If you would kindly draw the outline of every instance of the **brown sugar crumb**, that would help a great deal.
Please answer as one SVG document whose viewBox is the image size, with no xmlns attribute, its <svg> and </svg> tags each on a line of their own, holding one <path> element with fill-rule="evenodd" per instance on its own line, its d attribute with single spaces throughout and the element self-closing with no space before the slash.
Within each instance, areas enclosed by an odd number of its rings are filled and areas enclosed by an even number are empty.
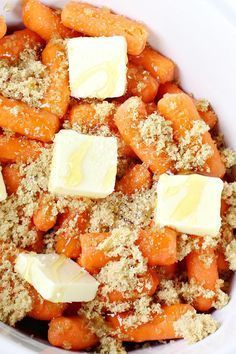
<svg viewBox="0 0 236 354">
<path fill-rule="evenodd" d="M 215 293 L 215 298 L 212 305 L 215 309 L 220 309 L 226 306 L 228 303 L 230 299 L 229 295 L 224 291 L 221 289 L 223 288 L 225 284 L 224 280 L 220 279 L 217 280 L 217 281 Z"/>
<path fill-rule="evenodd" d="M 236 151 L 234 151 L 229 148 L 226 148 L 220 151 L 220 152 L 222 160 L 224 163 L 226 167 L 226 168 L 230 168 L 236 165 Z"/>
<path fill-rule="evenodd" d="M 199 243 L 197 238 L 194 238 L 186 234 L 182 234 L 178 236 L 177 241 L 177 257 L 179 261 L 183 260 L 190 252 L 194 250 L 199 248 Z"/>
<path fill-rule="evenodd" d="M 175 304 L 180 302 L 179 295 L 179 288 L 176 286 L 174 281 L 172 280 L 168 280 L 162 279 L 159 285 L 159 286 L 157 294 L 156 294 L 158 301 L 165 304 L 169 306 L 170 305 Z"/>
<path fill-rule="evenodd" d="M 210 104 L 208 100 L 204 99 L 197 99 L 199 100 L 195 100 L 195 104 L 198 111 L 203 112 L 207 112 L 209 110 L 210 106 Z"/>
<path fill-rule="evenodd" d="M 209 335 L 213 333 L 219 328 L 219 324 L 211 315 L 207 314 L 197 314 L 196 311 L 188 311 L 178 320 L 174 324 L 174 328 L 176 335 L 182 337 L 187 340 L 188 343 L 191 344 L 195 343 L 203 339 Z"/>
<path fill-rule="evenodd" d="M 236 228 L 236 182 L 230 183 L 225 182 L 224 185 L 222 196 L 222 197 L 226 202 L 228 204 L 229 208 L 227 211 L 225 218 L 225 220 L 232 228 Z"/>
<path fill-rule="evenodd" d="M 229 263 L 229 268 L 234 271 L 236 271 L 236 239 L 233 239 L 227 246 L 225 251 L 226 259 Z"/>
</svg>

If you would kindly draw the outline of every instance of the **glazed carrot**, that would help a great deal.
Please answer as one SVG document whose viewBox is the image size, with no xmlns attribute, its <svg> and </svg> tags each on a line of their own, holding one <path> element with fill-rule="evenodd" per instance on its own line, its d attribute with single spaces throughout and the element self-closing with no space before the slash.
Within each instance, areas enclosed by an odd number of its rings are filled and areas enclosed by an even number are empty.
<svg viewBox="0 0 236 354">
<path fill-rule="evenodd" d="M 41 48 L 44 43 L 44 41 L 35 33 L 28 29 L 23 29 L 25 30 L 20 30 L 15 32 L 0 39 L 0 60 L 3 59 L 7 59 L 11 61 L 11 62 L 15 62 L 19 57 L 22 52 L 27 48 L 31 48 L 36 50 Z"/>
<path fill-rule="evenodd" d="M 217 121 L 217 117 L 215 113 L 212 109 L 208 109 L 206 112 L 198 111 L 200 116 L 210 128 L 210 129 L 214 128 L 215 124 L 216 126 Z"/>
<path fill-rule="evenodd" d="M 39 141 L 47 142 L 51 141 L 59 128 L 59 121 L 58 117 L 44 110 L 38 110 L 29 106 L 22 102 L 0 96 L 0 127 L 8 129 L 12 131 L 26 136 L 32 139 L 41 140 Z M 17 111 L 17 114 L 14 112 Z"/>
<path fill-rule="evenodd" d="M 37 0 L 23 0 L 22 9 L 22 14 L 23 22 L 26 27 L 40 35 L 44 40 L 48 41 L 53 38 L 60 38 L 75 37 L 76 33 L 72 30 L 64 26 L 61 21 L 60 13 L 46 6 Z"/>
<path fill-rule="evenodd" d="M 157 111 L 156 103 L 154 102 L 149 102 L 151 103 L 147 103 L 146 106 L 147 115 L 149 115 Z"/>
<path fill-rule="evenodd" d="M 216 253 L 217 261 L 217 267 L 219 272 L 224 272 L 229 270 L 229 263 L 226 259 L 223 251 L 219 251 Z"/>
<path fill-rule="evenodd" d="M 158 103 L 158 110 L 161 115 L 172 122 L 172 126 L 174 131 L 175 137 L 178 142 L 182 137 L 184 137 L 186 132 L 192 128 L 192 122 L 195 120 L 199 120 L 201 119 L 192 99 L 186 94 L 181 93 L 179 94 L 166 94 Z M 225 173 L 225 167 L 222 161 L 218 150 L 209 132 L 203 133 L 203 144 L 209 144 L 213 151 L 213 155 L 206 161 L 205 170 L 206 173 L 212 176 L 219 177 L 223 177 Z M 207 172 L 209 168 L 210 172 Z"/>
<path fill-rule="evenodd" d="M 177 261 L 177 243 L 176 239 L 178 234 L 173 230 L 169 228 L 165 228 L 160 230 L 154 229 L 141 230 L 139 233 L 139 237 L 137 243 L 144 257 L 148 258 L 148 263 L 150 266 L 154 266 L 171 265 Z"/>
<path fill-rule="evenodd" d="M 128 48 L 128 54 L 138 55 L 142 52 L 146 44 L 148 34 L 145 26 L 138 22 L 129 19 L 123 16 L 114 14 L 104 8 L 98 8 L 86 3 L 77 3 L 72 1 L 67 3 L 63 9 L 61 15 L 63 24 L 70 28 L 83 33 L 89 36 L 99 37 L 100 36 L 109 36 L 120 35 L 126 37 Z"/>
<path fill-rule="evenodd" d="M 6 165 L 2 167 L 2 173 L 4 181 L 7 191 L 8 195 L 10 195 L 16 192 L 21 182 L 22 178 L 19 171 L 19 166 L 16 164 L 9 164 L 11 165 Z"/>
<path fill-rule="evenodd" d="M 51 195 L 47 194 L 42 194 L 39 199 L 39 203 L 33 215 L 33 220 L 34 224 L 38 230 L 46 232 L 47 231 L 51 229 L 55 224 L 57 219 L 57 215 L 54 211 L 54 206 L 55 206 L 53 197 Z"/>
<path fill-rule="evenodd" d="M 137 97 L 131 97 L 120 106 L 117 110 L 115 117 L 115 122 L 119 130 L 119 131 L 127 145 L 130 145 L 138 157 L 150 168 L 152 172 L 158 175 L 164 173 L 171 168 L 171 163 L 166 154 L 162 152 L 159 156 L 154 147 L 146 145 L 142 140 L 141 135 L 138 129 L 139 123 L 143 120 L 146 115 L 146 111 L 145 106 L 141 99 Z"/>
<path fill-rule="evenodd" d="M 128 96 L 138 96 L 142 98 L 142 101 L 146 103 L 151 102 L 154 100 L 157 94 L 159 85 L 157 80 L 153 77 L 152 77 L 150 73 L 142 68 L 143 67 L 137 67 L 131 63 L 128 65 L 127 78 L 127 92 Z"/>
<path fill-rule="evenodd" d="M 41 231 L 36 229 L 34 225 L 33 224 L 30 228 L 30 229 L 35 231 L 36 233 L 35 241 L 29 246 L 26 249 L 27 251 L 39 253 L 43 253 L 44 246 L 44 233 Z"/>
<path fill-rule="evenodd" d="M 48 70 L 48 74 L 50 78 L 50 84 L 44 96 L 42 103 L 46 110 L 56 115 L 60 118 L 64 116 L 67 110 L 69 104 L 70 98 L 69 81 L 68 66 L 66 57 L 66 53 L 64 44 L 60 42 L 51 40 L 46 46 L 42 53 L 42 63 L 47 66 Z"/>
<path fill-rule="evenodd" d="M 152 183 L 152 178 L 151 174 L 147 168 L 142 164 L 137 164 L 129 170 L 128 171 L 116 184 L 116 191 L 119 191 L 123 193 L 123 194 L 130 195 L 141 190 L 150 188 Z"/>
<path fill-rule="evenodd" d="M 186 261 L 188 277 L 189 281 L 193 280 L 199 285 L 208 290 L 215 291 L 216 281 L 219 279 L 217 267 L 217 262 L 214 250 L 210 249 L 206 249 L 208 250 L 193 251 L 186 257 Z M 195 299 L 193 306 L 200 311 L 208 311 L 212 307 L 212 303 L 215 298 L 205 298 L 204 296 L 200 296 Z M 204 258 L 208 259 L 208 257 L 213 261 L 209 264 L 204 262 Z"/>
<path fill-rule="evenodd" d="M 168 58 L 162 55 L 153 49 L 149 47 L 146 47 L 142 52 L 140 55 L 134 56 L 129 56 L 129 60 L 136 65 L 139 65 L 151 73 L 151 75 L 155 78 L 162 84 L 169 81 L 173 81 L 174 80 L 175 68 L 175 64 Z"/>
<path fill-rule="evenodd" d="M 30 160 L 34 160 L 40 155 L 42 146 L 44 146 L 39 142 L 35 141 L 22 137 L 9 136 L 0 135 L 0 162 L 21 162 L 25 163 Z"/>
<path fill-rule="evenodd" d="M 158 275 L 160 280 L 163 279 L 169 279 L 167 280 L 174 279 L 176 277 L 177 267 L 178 269 L 178 265 L 179 264 L 175 263 L 170 265 L 161 266 L 157 268 Z"/>
<path fill-rule="evenodd" d="M 131 147 L 125 143 L 125 141 L 121 137 L 119 133 L 116 134 L 116 135 L 118 139 L 118 156 L 121 157 L 126 157 L 137 158 L 137 156 Z"/>
<path fill-rule="evenodd" d="M 172 94 L 183 93 L 184 91 L 176 84 L 172 82 L 167 82 L 159 85 L 158 94 L 158 99 L 160 99 L 167 93 Z"/>
<path fill-rule="evenodd" d="M 225 216 L 229 208 L 229 206 L 224 199 L 221 199 L 221 217 Z"/>
<path fill-rule="evenodd" d="M 131 328 L 127 330 L 122 326 L 122 320 L 126 318 L 128 314 L 127 313 L 121 314 L 114 316 L 108 316 L 108 322 L 113 329 L 118 329 L 121 331 L 122 339 L 126 341 L 139 342 L 158 340 L 176 339 L 180 337 L 175 334 L 174 328 L 174 322 L 178 320 L 184 314 L 189 311 L 194 311 L 193 307 L 187 304 L 174 304 L 176 305 L 167 306 L 163 307 L 163 312 L 160 314 L 155 314 L 152 320 L 145 324 L 140 325 L 136 328 Z"/>
<path fill-rule="evenodd" d="M 5 20 L 3 16 L 0 16 L 0 39 L 4 37 L 7 31 L 7 26 Z"/>
<path fill-rule="evenodd" d="M 98 339 L 96 335 L 89 329 L 88 322 L 84 317 L 74 316 L 68 317 L 62 316 L 52 320 L 49 325 L 48 336 L 48 340 L 50 344 L 54 346 L 72 350 L 85 350 L 90 348 L 98 344 Z"/>
</svg>

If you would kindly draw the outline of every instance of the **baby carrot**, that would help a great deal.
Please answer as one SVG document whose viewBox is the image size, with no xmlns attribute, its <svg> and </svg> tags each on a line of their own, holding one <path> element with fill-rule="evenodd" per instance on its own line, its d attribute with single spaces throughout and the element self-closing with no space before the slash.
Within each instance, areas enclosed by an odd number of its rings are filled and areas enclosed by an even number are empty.
<svg viewBox="0 0 236 354">
<path fill-rule="evenodd" d="M 168 58 L 162 55 L 153 49 L 149 47 L 146 47 L 142 52 L 140 55 L 133 56 L 129 56 L 129 60 L 136 65 L 139 65 L 151 73 L 151 75 L 155 78 L 162 84 L 169 81 L 173 81 L 174 80 L 175 68 L 175 64 Z"/>
<path fill-rule="evenodd" d="M 7 26 L 5 20 L 3 16 L 0 16 L 0 39 L 4 37 L 7 31 Z"/>
<path fill-rule="evenodd" d="M 153 113 L 157 111 L 156 103 L 154 102 L 150 102 L 146 104 L 146 107 L 147 115 L 151 115 Z"/>
<path fill-rule="evenodd" d="M 52 196 L 48 194 L 42 194 L 39 199 L 39 203 L 33 215 L 33 220 L 34 224 L 38 230 L 46 232 L 47 231 L 51 229 L 55 224 L 57 219 L 57 215 L 54 211 L 54 200 Z"/>
<path fill-rule="evenodd" d="M 146 113 L 145 105 L 140 98 L 136 97 L 131 97 L 121 105 L 117 110 L 115 117 L 115 122 L 119 130 L 119 131 L 127 145 L 131 147 L 139 158 L 150 168 L 152 172 L 158 175 L 164 173 L 171 168 L 171 163 L 169 159 L 165 153 L 157 154 L 155 147 L 149 146 L 144 143 L 138 128 L 140 122 L 145 119 Z"/>
<path fill-rule="evenodd" d="M 188 95 L 184 93 L 177 94 L 166 94 L 158 103 L 158 109 L 159 113 L 167 119 L 171 121 L 175 136 L 176 140 L 179 141 L 185 136 L 186 132 L 192 128 L 192 122 L 195 120 L 201 120 L 201 119 L 192 99 Z M 203 144 L 209 144 L 214 154 L 206 161 L 205 168 L 206 173 L 212 176 L 219 177 L 223 177 L 225 173 L 225 167 L 222 161 L 218 150 L 209 132 L 205 132 L 202 139 Z M 209 173 L 207 172 L 209 169 Z"/>
<path fill-rule="evenodd" d="M 219 273 L 224 272 L 229 270 L 229 263 L 226 259 L 223 251 L 219 251 L 216 253 L 217 261 L 217 266 Z"/>
<path fill-rule="evenodd" d="M 2 173 L 4 181 L 7 191 L 8 195 L 14 194 L 17 190 L 21 182 L 22 178 L 22 177 L 19 172 L 19 168 L 17 164 L 9 164 L 11 165 L 6 165 L 2 167 Z"/>
<path fill-rule="evenodd" d="M 53 38 L 60 38 L 75 37 L 76 33 L 72 30 L 64 26 L 61 22 L 60 13 L 48 7 L 37 0 L 23 0 L 22 9 L 22 14 L 23 22 L 26 27 L 40 35 L 46 42 Z"/>
<path fill-rule="evenodd" d="M 86 3 L 78 3 L 71 1 L 65 5 L 62 11 L 62 21 L 64 25 L 70 28 L 83 33 L 89 36 L 99 37 L 100 36 L 109 36 L 120 35 L 125 37 L 127 41 L 128 49 L 129 54 L 137 55 L 141 53 L 145 47 L 148 35 L 146 28 L 143 24 L 127 18 L 123 16 L 111 13 L 108 9 L 95 7 Z"/>
<path fill-rule="evenodd" d="M 59 121 L 58 117 L 44 110 L 39 110 L 29 106 L 22 102 L 0 96 L 0 127 L 8 129 L 12 131 L 26 136 L 30 138 L 46 142 L 52 141 L 54 134 L 58 131 L 59 127 Z"/>
<path fill-rule="evenodd" d="M 137 164 L 129 170 L 128 171 L 116 184 L 116 191 L 119 191 L 123 193 L 123 194 L 130 195 L 138 191 L 140 191 L 144 189 L 148 189 L 151 187 L 152 179 L 151 173 L 149 171 L 143 164 Z"/>
<path fill-rule="evenodd" d="M 163 84 L 161 84 L 159 85 L 158 94 L 158 99 L 160 99 L 167 93 L 172 94 L 183 93 L 184 91 L 176 84 L 172 82 L 167 82 Z"/>
<path fill-rule="evenodd" d="M 72 350 L 86 350 L 98 344 L 98 339 L 96 335 L 91 331 L 89 327 L 88 322 L 84 317 L 74 316 L 67 317 L 62 316 L 52 320 L 49 325 L 48 336 L 48 340 L 50 344 L 54 346 Z"/>
<path fill-rule="evenodd" d="M 215 124 L 216 126 L 217 121 L 217 117 L 215 113 L 212 109 L 208 109 L 205 113 L 205 110 L 204 112 L 202 111 L 198 111 L 200 116 L 205 122 L 209 127 L 210 129 L 214 128 Z"/>
<path fill-rule="evenodd" d="M 170 280 L 175 278 L 176 277 L 177 267 L 178 269 L 178 264 L 176 263 L 174 263 L 172 264 L 158 267 L 157 269 L 160 280 L 165 279 L 166 279 Z"/>
<path fill-rule="evenodd" d="M 42 53 L 42 63 L 47 66 L 48 70 L 48 74 L 50 78 L 50 84 L 42 102 L 44 109 L 56 115 L 60 118 L 64 116 L 67 110 L 69 104 L 70 98 L 69 82 L 68 67 L 66 53 L 65 48 L 63 43 L 56 41 L 49 41 Z"/>
</svg>

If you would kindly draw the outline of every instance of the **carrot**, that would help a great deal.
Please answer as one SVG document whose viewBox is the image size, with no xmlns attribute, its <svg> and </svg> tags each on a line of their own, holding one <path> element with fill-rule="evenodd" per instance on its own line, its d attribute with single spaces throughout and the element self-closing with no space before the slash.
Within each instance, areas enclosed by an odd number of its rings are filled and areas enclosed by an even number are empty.
<svg viewBox="0 0 236 354">
<path fill-rule="evenodd" d="M 154 102 L 149 102 L 151 103 L 147 103 L 146 106 L 147 115 L 149 115 L 157 111 L 156 103 Z"/>
<path fill-rule="evenodd" d="M 154 100 L 157 94 L 158 88 L 159 85 L 157 80 L 153 77 L 152 77 L 150 73 L 142 68 L 143 67 L 137 67 L 131 63 L 128 65 L 127 78 L 127 90 L 128 96 L 138 96 L 142 98 L 142 101 L 146 103 L 151 102 Z"/>
<path fill-rule="evenodd" d="M 192 122 L 195 120 L 199 120 L 201 119 L 192 99 L 188 95 L 184 93 L 180 93 L 178 94 L 166 94 L 158 103 L 158 109 L 159 113 L 167 119 L 171 121 L 174 132 L 175 137 L 178 142 L 184 137 L 186 132 L 192 128 Z M 225 173 L 225 167 L 222 161 L 218 150 L 209 132 L 203 133 L 203 144 L 208 143 L 213 151 L 213 155 L 206 161 L 205 170 L 206 173 L 212 176 L 219 177 L 223 177 Z M 210 172 L 207 172 L 209 168 Z"/>
<path fill-rule="evenodd" d="M 4 181 L 7 191 L 8 195 L 15 194 L 21 182 L 22 178 L 19 171 L 19 166 L 16 164 L 9 164 L 11 165 L 6 165 L 2 167 L 2 173 Z"/>
<path fill-rule="evenodd" d="M 147 168 L 142 164 L 136 164 L 116 183 L 116 191 L 119 191 L 127 195 L 131 195 L 136 192 L 146 189 L 150 189 L 152 182 L 152 178 L 151 174 Z"/>
<path fill-rule="evenodd" d="M 217 262 L 214 250 L 210 249 L 206 249 L 208 250 L 193 251 L 186 257 L 186 261 L 188 277 L 189 281 L 194 280 L 196 284 L 201 286 L 205 289 L 215 291 L 216 283 L 219 277 L 217 267 Z M 198 296 L 194 301 L 193 305 L 197 310 L 202 311 L 208 311 L 212 306 L 214 298 L 206 298 L 203 296 Z M 212 261 L 209 265 L 204 262 L 204 258 L 208 258 L 209 256 Z"/>
<path fill-rule="evenodd" d="M 158 275 L 160 279 L 169 279 L 167 280 L 174 279 L 176 277 L 177 267 L 178 269 L 178 264 L 176 263 L 168 265 L 158 267 L 157 269 Z"/>
<path fill-rule="evenodd" d="M 176 84 L 172 82 L 167 82 L 159 85 L 158 94 L 158 99 L 160 99 L 167 93 L 172 94 L 183 93 L 184 91 Z"/>
<path fill-rule="evenodd" d="M 24 30 L 15 31 L 14 33 L 6 36 L 0 39 L 0 60 L 3 59 L 7 59 L 12 62 L 18 61 L 17 60 L 22 52 L 27 48 L 31 48 L 36 50 L 41 48 L 43 46 L 44 42 L 37 34 L 28 29 L 24 29 Z"/>
<path fill-rule="evenodd" d="M 215 113 L 212 109 L 208 109 L 206 112 L 198 111 L 200 116 L 210 128 L 210 129 L 214 128 L 215 124 L 216 126 L 217 121 L 217 117 Z"/>
<path fill-rule="evenodd" d="M 62 11 L 62 21 L 64 25 L 70 28 L 83 33 L 89 36 L 99 37 L 100 36 L 109 36 L 120 35 L 125 37 L 127 41 L 128 51 L 129 54 L 137 55 L 142 52 L 146 44 L 148 34 L 146 28 L 143 24 L 137 22 L 120 15 L 113 14 L 108 10 L 104 8 L 98 8 L 86 3 L 76 3 L 72 1 L 65 5 Z"/>
<path fill-rule="evenodd" d="M 23 0 L 22 10 L 22 14 L 23 22 L 26 27 L 40 35 L 46 42 L 53 38 L 60 38 L 75 37 L 76 33 L 72 30 L 64 26 L 61 21 L 60 13 L 46 6 L 37 0 Z"/>
<path fill-rule="evenodd" d="M 145 118 L 146 112 L 145 106 L 141 99 L 137 97 L 131 97 L 120 106 L 117 110 L 115 117 L 115 122 L 119 130 L 119 131 L 127 145 L 131 147 L 139 158 L 150 168 L 153 173 L 159 175 L 165 172 L 170 169 L 171 165 L 170 161 L 165 153 L 157 154 L 155 147 L 149 146 L 144 143 L 138 128 L 139 122 Z"/>
<path fill-rule="evenodd" d="M 32 318 L 39 320 L 43 320 L 48 321 L 54 318 L 58 317 L 62 315 L 67 306 L 67 304 L 63 303 L 53 303 L 49 301 L 45 300 L 39 295 L 35 289 L 31 287 L 30 289 L 30 293 L 32 300 L 32 308 L 30 312 L 27 315 Z"/>
<path fill-rule="evenodd" d="M 225 200 L 223 199 L 221 199 L 221 217 L 225 216 L 229 208 L 229 206 Z"/>
<path fill-rule="evenodd" d="M 151 75 L 155 78 L 162 84 L 169 81 L 173 81 L 174 80 L 175 68 L 175 64 L 168 58 L 162 55 L 153 49 L 149 47 L 146 47 L 142 52 L 140 55 L 134 56 L 129 56 L 129 60 L 136 65 L 139 65 L 151 73 Z"/>
<path fill-rule="evenodd" d="M 46 110 L 60 117 L 60 118 L 64 116 L 67 110 L 69 104 L 70 96 L 68 66 L 66 57 L 66 53 L 65 49 L 64 44 L 57 41 L 49 41 L 42 53 L 42 63 L 47 66 L 48 70 L 48 74 L 50 78 L 50 83 L 49 87 L 46 92 L 42 103 Z"/>
<path fill-rule="evenodd" d="M 3 16 L 0 16 L 0 39 L 4 37 L 7 31 L 7 26 L 5 20 Z"/>
<path fill-rule="evenodd" d="M 9 136 L 0 135 L 0 162 L 21 162 L 25 163 L 31 161 L 29 160 L 34 160 L 40 155 L 42 146 L 44 146 L 39 142 L 34 141 L 23 137 L 16 137 L 12 136 L 8 137 Z"/>
<path fill-rule="evenodd" d="M 229 270 L 229 263 L 226 259 L 223 251 L 218 251 L 216 255 L 217 259 L 217 266 L 218 270 L 220 273 L 225 272 Z"/>
<path fill-rule="evenodd" d="M 181 338 L 175 334 L 174 327 L 174 322 L 178 320 L 184 314 L 189 311 L 194 311 L 193 306 L 186 304 L 174 304 L 176 305 L 167 306 L 163 307 L 163 312 L 160 314 L 155 314 L 152 320 L 147 323 L 140 325 L 136 328 L 130 328 L 126 330 L 122 324 L 122 322 L 128 315 L 127 313 L 121 314 L 114 316 L 108 316 L 107 320 L 112 329 L 118 330 L 122 333 L 116 335 L 119 336 L 125 341 L 140 342 L 158 340 L 176 339 Z"/>
<path fill-rule="evenodd" d="M 85 232 L 88 222 L 89 218 L 89 214 L 86 210 L 80 214 L 75 210 L 69 210 L 64 214 L 64 219 L 61 224 L 60 231 L 57 236 L 55 248 L 58 254 L 63 254 L 70 258 L 75 258 L 79 257 L 81 253 L 80 234 Z"/>
<path fill-rule="evenodd" d="M 85 350 L 90 348 L 98 344 L 98 339 L 96 335 L 91 331 L 88 325 L 88 321 L 84 317 L 74 316 L 68 317 L 62 316 L 52 320 L 49 325 L 48 336 L 48 340 L 50 344 L 54 346 L 72 350 Z"/>
<path fill-rule="evenodd" d="M 34 224 L 38 230 L 43 231 L 45 232 L 49 230 L 55 225 L 57 218 L 57 213 L 56 215 L 53 209 L 54 209 L 55 203 L 54 205 L 54 200 L 52 196 L 48 194 L 42 194 L 39 199 L 39 203 L 33 215 L 33 220 Z"/>
<path fill-rule="evenodd" d="M 38 110 L 34 108 L 30 107 L 26 104 L 22 102 L 0 96 L 0 127 L 8 129 L 12 131 L 26 136 L 32 139 L 41 140 L 39 141 L 47 142 L 51 141 L 59 128 L 59 121 L 58 117 L 44 110 Z M 15 114 L 15 110 L 19 111 Z"/>
<path fill-rule="evenodd" d="M 119 133 L 116 135 L 119 140 L 118 145 L 118 156 L 120 157 L 124 157 L 137 158 L 137 156 L 130 146 L 126 144 L 124 140 L 121 137 Z"/>
<path fill-rule="evenodd" d="M 41 231 L 36 229 L 34 225 L 33 224 L 30 228 L 30 229 L 35 231 L 36 233 L 36 237 L 34 242 L 26 248 L 27 251 L 39 253 L 43 253 L 44 245 L 45 247 L 44 240 L 44 233 Z"/>
</svg>

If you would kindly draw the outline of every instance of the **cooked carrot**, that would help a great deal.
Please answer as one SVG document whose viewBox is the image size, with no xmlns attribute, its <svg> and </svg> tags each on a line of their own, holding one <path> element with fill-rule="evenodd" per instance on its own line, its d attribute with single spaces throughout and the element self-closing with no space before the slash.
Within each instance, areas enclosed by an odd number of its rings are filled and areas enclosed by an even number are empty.
<svg viewBox="0 0 236 354">
<path fill-rule="evenodd" d="M 194 311 L 193 307 L 187 304 L 174 304 L 176 305 L 167 306 L 163 307 L 163 312 L 160 314 L 155 314 L 152 320 L 145 324 L 140 325 L 136 328 L 131 328 L 126 330 L 122 324 L 122 322 L 128 315 L 127 313 L 121 314 L 114 316 L 108 316 L 108 323 L 113 329 L 118 330 L 122 333 L 116 335 L 119 337 L 121 334 L 121 338 L 125 341 L 140 342 L 157 340 L 161 340 L 176 339 L 181 337 L 177 336 L 174 330 L 174 322 L 178 320 L 184 314 L 189 311 Z"/>
<path fill-rule="evenodd" d="M 150 266 L 154 266 L 171 265 L 177 261 L 177 243 L 176 239 L 178 234 L 173 230 L 169 228 L 165 228 L 160 230 L 154 229 L 140 230 L 137 243 L 144 257 L 146 257 Z"/>
<path fill-rule="evenodd" d="M 22 178 L 19 171 L 19 166 L 16 164 L 9 164 L 11 165 L 6 165 L 2 167 L 2 173 L 4 181 L 7 191 L 8 195 L 15 194 L 21 182 Z"/>
<path fill-rule="evenodd" d="M 74 316 L 68 317 L 62 316 L 52 320 L 49 325 L 48 336 L 48 340 L 51 345 L 65 349 L 76 350 L 86 350 L 98 344 L 98 339 L 96 335 L 91 331 L 89 327 L 88 322 L 84 317 Z"/>
<path fill-rule="evenodd" d="M 186 257 L 186 261 L 188 277 L 189 281 L 194 280 L 197 285 L 201 286 L 205 289 L 215 291 L 216 283 L 219 277 L 218 274 L 216 257 L 213 249 L 205 249 L 207 250 L 193 251 Z M 214 298 L 206 298 L 203 296 L 198 296 L 194 301 L 193 305 L 197 310 L 202 311 L 208 311 L 212 306 Z M 212 260 L 210 264 L 207 264 L 208 257 L 211 261 Z M 206 262 L 203 260 L 206 259 Z"/>
<path fill-rule="evenodd" d="M 229 206 L 225 200 L 223 199 L 221 199 L 221 217 L 225 216 L 229 208 Z"/>
<path fill-rule="evenodd" d="M 158 99 L 160 99 L 167 93 L 172 94 L 183 93 L 184 91 L 176 84 L 172 82 L 167 82 L 159 85 L 158 94 Z"/>
<path fill-rule="evenodd" d="M 34 225 L 33 224 L 30 228 L 30 229 L 35 231 L 36 232 L 36 236 L 34 242 L 26 248 L 27 251 L 39 253 L 43 253 L 44 245 L 45 247 L 44 240 L 44 233 L 41 231 L 36 229 Z"/>
<path fill-rule="evenodd" d="M 217 259 L 217 266 L 219 273 L 224 272 L 229 270 L 229 263 L 226 259 L 223 251 L 217 251 L 216 255 Z"/>
<path fill-rule="evenodd" d="M 54 135 L 59 129 L 59 121 L 58 117 L 50 113 L 45 110 L 38 110 L 29 106 L 22 102 L 0 96 L 0 127 L 5 128 L 17 133 L 27 136 L 27 137 L 45 142 L 49 142 L 53 139 Z M 16 109 L 18 113 L 15 114 Z"/>
<path fill-rule="evenodd" d="M 60 13 L 48 7 L 37 0 L 23 0 L 22 9 L 22 14 L 23 22 L 26 27 L 40 35 L 44 40 L 48 41 L 53 38 L 60 38 L 75 37 L 76 35 L 75 31 L 65 27 L 61 21 Z"/>
<path fill-rule="evenodd" d="M 28 29 L 23 29 L 25 30 L 20 30 L 15 32 L 0 39 L 0 60 L 3 59 L 7 59 L 12 62 L 15 62 L 19 57 L 22 52 L 27 48 L 31 48 L 36 50 L 41 48 L 44 43 L 44 41 L 35 33 Z"/>
<path fill-rule="evenodd" d="M 0 162 L 21 162 L 25 163 L 31 161 L 29 160 L 34 160 L 40 155 L 42 146 L 44 146 L 39 142 L 35 141 L 22 137 L 16 137 L 12 136 L 8 137 L 9 136 L 0 135 Z"/>
<path fill-rule="evenodd" d="M 46 110 L 62 118 L 65 114 L 69 105 L 70 97 L 69 81 L 68 66 L 66 56 L 66 52 L 64 44 L 60 42 L 51 40 L 46 46 L 42 53 L 42 63 L 47 66 L 48 70 L 48 74 L 50 79 L 50 84 L 44 96 L 42 103 Z"/>
<path fill-rule="evenodd" d="M 188 95 L 183 93 L 177 94 L 166 94 L 158 103 L 158 109 L 159 113 L 165 117 L 166 119 L 171 121 L 174 132 L 175 137 L 178 142 L 183 136 L 184 138 L 186 132 L 192 128 L 192 122 L 195 120 L 199 120 L 201 119 L 192 99 Z M 225 173 L 225 167 L 222 161 L 218 150 L 209 132 L 203 133 L 203 144 L 208 143 L 213 151 L 213 155 L 206 161 L 205 168 L 206 173 L 212 176 L 219 177 L 223 177 Z M 210 172 L 207 172 L 209 168 Z"/>
<path fill-rule="evenodd" d="M 3 16 L 0 16 L 0 39 L 4 37 L 7 31 L 7 27 L 6 22 Z"/>
<path fill-rule="evenodd" d="M 165 153 L 157 154 L 155 147 L 149 146 L 144 143 L 138 128 L 139 123 L 143 120 L 146 115 L 145 105 L 140 98 L 136 97 L 131 97 L 120 106 L 117 110 L 115 117 L 115 122 L 119 130 L 119 131 L 127 145 L 130 145 L 138 157 L 150 168 L 152 172 L 158 175 L 164 173 L 171 168 L 171 163 L 166 154 Z"/>
<path fill-rule="evenodd" d="M 55 205 L 53 196 L 48 194 L 42 194 L 39 199 L 39 203 L 33 215 L 33 220 L 34 224 L 38 230 L 46 232 L 47 231 L 51 229 L 55 224 L 57 219 L 57 215 L 54 211 L 54 207 Z"/>
<path fill-rule="evenodd" d="M 210 128 L 210 129 L 214 128 L 215 124 L 216 126 L 217 121 L 217 117 L 215 113 L 212 109 L 208 109 L 206 112 L 198 111 L 200 116 Z"/>
<path fill-rule="evenodd" d="M 167 280 L 174 279 L 176 276 L 177 269 L 178 267 L 178 263 L 176 263 L 169 265 L 161 266 L 157 268 L 158 275 L 160 280 L 163 279 L 169 279 Z"/>
<path fill-rule="evenodd" d="M 157 111 L 157 107 L 155 102 L 149 102 L 151 103 L 147 103 L 146 106 L 147 115 L 149 115 Z"/>
<path fill-rule="evenodd" d="M 116 183 L 116 191 L 119 191 L 123 193 L 123 194 L 130 195 L 134 193 L 145 189 L 149 189 L 151 186 L 152 182 L 152 178 L 151 174 L 147 168 L 142 164 L 136 164 Z"/>
<path fill-rule="evenodd" d="M 138 96 L 142 98 L 142 101 L 146 103 L 151 102 L 154 100 L 157 94 L 158 88 L 159 85 L 157 80 L 153 77 L 152 77 L 150 73 L 142 68 L 143 67 L 138 67 L 131 63 L 128 65 L 127 76 L 127 92 L 128 96 Z"/>
<path fill-rule="evenodd" d="M 129 60 L 136 65 L 139 65 L 151 73 L 151 75 L 155 78 L 162 84 L 169 81 L 173 81 L 174 80 L 175 68 L 175 64 L 168 58 L 162 55 L 153 49 L 149 47 L 146 47 L 142 52 L 140 55 L 134 56 L 129 56 Z"/>
<path fill-rule="evenodd" d="M 72 1 L 67 3 L 63 9 L 61 15 L 63 24 L 70 28 L 83 33 L 89 36 L 99 37 L 100 36 L 109 36 L 120 35 L 126 37 L 128 48 L 128 54 L 138 55 L 142 52 L 146 44 L 148 34 L 145 25 L 120 15 L 113 14 L 108 10 L 104 8 L 98 8 L 86 3 L 77 3 Z"/>
</svg>

